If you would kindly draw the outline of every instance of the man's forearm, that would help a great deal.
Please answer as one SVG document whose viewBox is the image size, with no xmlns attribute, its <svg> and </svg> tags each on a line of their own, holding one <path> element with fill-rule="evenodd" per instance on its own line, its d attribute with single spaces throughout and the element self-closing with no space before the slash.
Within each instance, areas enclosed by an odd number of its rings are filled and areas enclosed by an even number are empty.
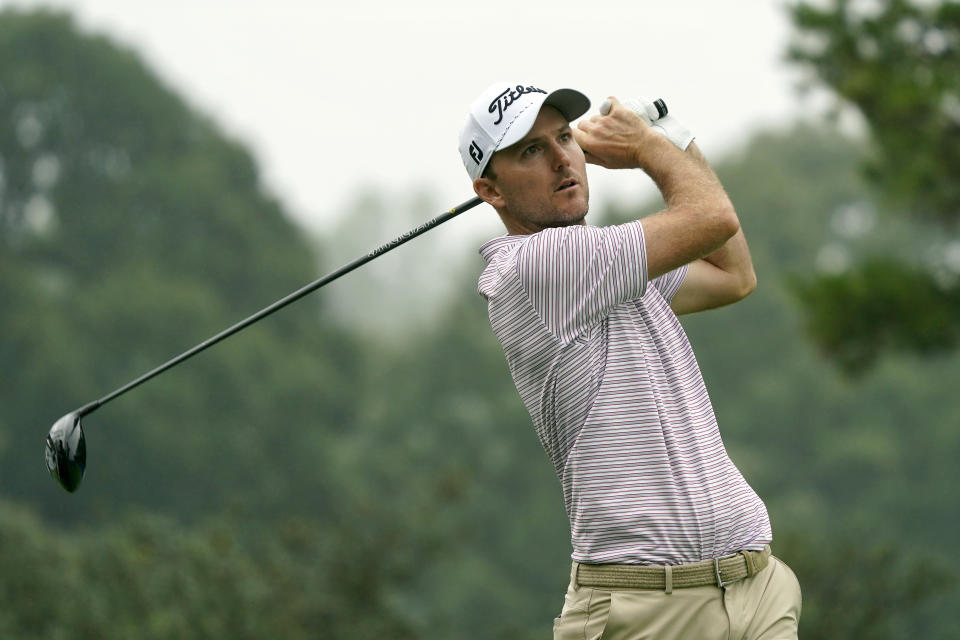
<svg viewBox="0 0 960 640">
<path fill-rule="evenodd" d="M 703 257 L 705 261 L 728 273 L 741 279 L 745 288 L 752 290 L 756 284 L 756 278 L 749 250 L 742 227 L 717 250 Z M 713 175 L 713 171 L 706 159 L 695 144 L 691 143 L 685 153 L 692 157 Z"/>
<path fill-rule="evenodd" d="M 734 208 L 721 184 L 709 166 L 692 144 L 686 153 L 678 149 L 665 139 L 660 138 L 670 156 L 640 167 L 654 180 L 667 206 L 666 210 L 643 219 L 644 232 L 647 237 L 648 269 L 651 278 L 700 258 L 716 253 L 739 231 L 739 223 Z"/>
</svg>

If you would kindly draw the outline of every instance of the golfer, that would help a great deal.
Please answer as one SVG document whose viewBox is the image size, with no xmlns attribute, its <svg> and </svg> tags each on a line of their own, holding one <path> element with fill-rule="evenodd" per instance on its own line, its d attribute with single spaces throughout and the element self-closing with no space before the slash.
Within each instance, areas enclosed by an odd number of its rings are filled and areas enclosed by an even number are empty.
<svg viewBox="0 0 960 640">
<path fill-rule="evenodd" d="M 586 96 L 569 88 L 548 92 L 536 85 L 499 83 L 485 90 L 472 105 L 458 145 L 476 194 L 496 210 L 509 233 L 484 244 L 479 251 L 488 264 L 479 279 L 479 292 L 486 298 L 492 327 L 502 346 L 513 380 L 561 483 L 573 543 L 571 577 L 562 611 L 554 625 L 554 639 L 666 639 L 705 640 L 796 638 L 801 604 L 800 587 L 790 568 L 770 554 L 772 535 L 766 507 L 728 458 L 698 365 L 677 316 L 741 301 L 756 285 L 748 248 L 733 205 L 687 131 L 660 102 L 607 100 L 596 115 L 570 126 L 591 107 Z M 656 182 L 667 207 L 659 213 L 617 226 L 597 227 L 584 223 L 588 208 L 587 162 L 611 169 L 641 169 Z"/>
</svg>

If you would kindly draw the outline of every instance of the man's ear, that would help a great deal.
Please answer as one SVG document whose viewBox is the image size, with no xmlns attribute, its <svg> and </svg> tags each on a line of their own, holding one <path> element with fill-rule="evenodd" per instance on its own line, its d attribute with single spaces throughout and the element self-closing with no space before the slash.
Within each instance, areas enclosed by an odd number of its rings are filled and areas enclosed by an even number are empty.
<svg viewBox="0 0 960 640">
<path fill-rule="evenodd" d="M 481 177 L 474 180 L 473 187 L 476 194 L 483 200 L 495 208 L 503 204 L 502 197 L 495 183 L 488 178 Z"/>
</svg>

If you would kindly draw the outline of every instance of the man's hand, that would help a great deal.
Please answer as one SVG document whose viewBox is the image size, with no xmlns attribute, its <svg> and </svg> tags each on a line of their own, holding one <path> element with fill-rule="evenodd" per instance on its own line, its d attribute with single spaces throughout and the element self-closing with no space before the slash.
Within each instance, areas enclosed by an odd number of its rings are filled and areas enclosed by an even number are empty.
<svg viewBox="0 0 960 640">
<path fill-rule="evenodd" d="M 651 101 L 643 97 L 636 97 L 624 100 L 624 105 L 645 119 L 654 131 L 664 136 L 682 150 L 686 150 L 694 139 L 692 132 L 671 114 L 667 110 L 666 104 L 661 100 Z M 609 110 L 609 100 L 605 100 L 599 108 L 601 115 Z"/>
<path fill-rule="evenodd" d="M 610 97 L 610 109 L 606 114 L 596 115 L 585 121 L 581 121 L 573 132 L 578 143 L 584 151 L 587 162 L 611 169 L 634 168 L 645 168 L 656 163 L 657 158 L 669 145 L 664 145 L 665 139 L 653 132 L 647 120 L 623 105 L 615 98 Z"/>
</svg>

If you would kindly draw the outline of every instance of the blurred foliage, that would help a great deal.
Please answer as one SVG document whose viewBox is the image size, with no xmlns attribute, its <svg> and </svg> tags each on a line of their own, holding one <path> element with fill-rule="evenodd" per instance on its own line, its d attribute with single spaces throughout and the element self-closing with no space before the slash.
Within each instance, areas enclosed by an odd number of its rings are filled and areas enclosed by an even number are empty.
<svg viewBox="0 0 960 640">
<path fill-rule="evenodd" d="M 845 108 L 854 108 L 867 126 L 870 145 L 863 164 L 866 176 L 887 213 L 934 225 L 945 235 L 934 247 L 904 258 L 885 257 L 844 266 L 843 273 L 808 279 L 797 286 L 798 296 L 806 305 L 809 332 L 824 351 L 849 373 L 862 373 L 883 350 L 894 349 L 924 353 L 942 352 L 956 348 L 955 328 L 960 317 L 956 302 L 960 294 L 960 239 L 955 235 L 960 216 L 960 105 L 960 3 L 951 0 L 928 2 L 904 0 L 832 0 L 826 3 L 800 2 L 790 9 L 797 32 L 789 58 L 815 75 L 813 84 L 827 87 Z M 869 285 L 869 295 L 859 289 Z"/>
<path fill-rule="evenodd" d="M 885 196 L 896 199 L 914 215 L 955 222 L 960 208 L 960 186 L 954 178 L 960 169 L 960 99 L 956 77 L 960 66 L 960 3 L 953 1 L 918 2 L 909 0 L 831 0 L 824 9 L 821 3 L 799 3 L 791 11 L 798 35 L 789 53 L 793 60 L 813 70 L 819 80 L 843 100 L 856 108 L 869 125 L 873 153 L 865 174 Z"/>
<path fill-rule="evenodd" d="M 260 184 L 251 155 L 162 85 L 134 54 L 98 36 L 81 33 L 65 14 L 6 10 L 0 14 L 0 602 L 0 637 L 11 638 L 489 638 L 547 638 L 568 578 L 569 538 L 560 489 L 512 383 L 475 285 L 482 264 L 472 240 L 469 259 L 445 254 L 449 227 L 430 233 L 162 376 L 87 418 L 89 470 L 80 492 L 68 496 L 45 475 L 41 450 L 45 431 L 58 416 L 97 397 L 312 279 L 326 269 L 409 228 L 396 214 L 433 206 L 428 196 L 359 199 L 353 213 L 365 226 L 339 229 L 315 250 Z M 732 457 L 766 503 L 774 523 L 776 553 L 795 569 L 804 589 L 803 637 L 860 638 L 956 638 L 957 502 L 960 407 L 954 389 L 960 363 L 954 356 L 924 361 L 882 352 L 856 382 L 840 376 L 807 347 L 797 315 L 796 274 L 813 274 L 853 254 L 907 256 L 928 237 L 903 220 L 871 225 L 876 186 L 856 171 L 864 146 L 823 124 L 755 135 L 739 152 L 715 164 L 741 215 L 759 275 L 759 290 L 740 305 L 684 318 Z M 608 213 L 606 219 L 634 218 L 657 204 Z M 436 278 L 454 286 L 437 295 Z"/>
<path fill-rule="evenodd" d="M 810 328 L 826 351 L 849 372 L 860 372 L 875 362 L 884 350 L 893 349 L 911 350 L 920 354 L 936 353 L 955 346 L 960 328 L 956 321 L 960 316 L 960 288 L 946 290 L 936 284 L 928 272 L 906 264 L 892 263 L 883 257 L 863 260 L 855 271 L 841 275 L 835 274 L 822 276 L 814 283 L 798 282 L 795 288 L 810 317 Z M 844 308 L 852 308 L 854 312 L 837 313 L 836 301 L 843 301 Z"/>
<path fill-rule="evenodd" d="M 843 534 L 840 539 L 814 534 L 804 538 L 789 533 L 778 537 L 777 554 L 787 557 L 801 584 L 803 599 L 800 636 L 806 638 L 854 638 L 861 640 L 922 637 L 955 638 L 958 628 L 955 622 L 944 620 L 943 614 L 950 601 L 944 594 L 956 593 L 957 579 L 933 556 L 916 554 L 904 556 L 901 544 L 869 542 L 869 535 Z M 941 608 L 929 616 L 929 607 L 918 612 L 920 602 Z"/>
<path fill-rule="evenodd" d="M 166 518 L 148 515 L 131 516 L 94 530 L 67 532 L 47 529 L 26 511 L 0 502 L 0 563 L 5 568 L 0 587 L 4 606 L 0 612 L 0 636 L 7 638 L 73 638 L 95 640 L 140 638 L 146 640 L 301 638 L 414 638 L 413 630 L 384 584 L 397 563 L 371 563 L 369 540 L 299 519 L 281 520 L 264 529 L 241 529 L 229 520 L 215 519 L 187 530 Z"/>
</svg>

